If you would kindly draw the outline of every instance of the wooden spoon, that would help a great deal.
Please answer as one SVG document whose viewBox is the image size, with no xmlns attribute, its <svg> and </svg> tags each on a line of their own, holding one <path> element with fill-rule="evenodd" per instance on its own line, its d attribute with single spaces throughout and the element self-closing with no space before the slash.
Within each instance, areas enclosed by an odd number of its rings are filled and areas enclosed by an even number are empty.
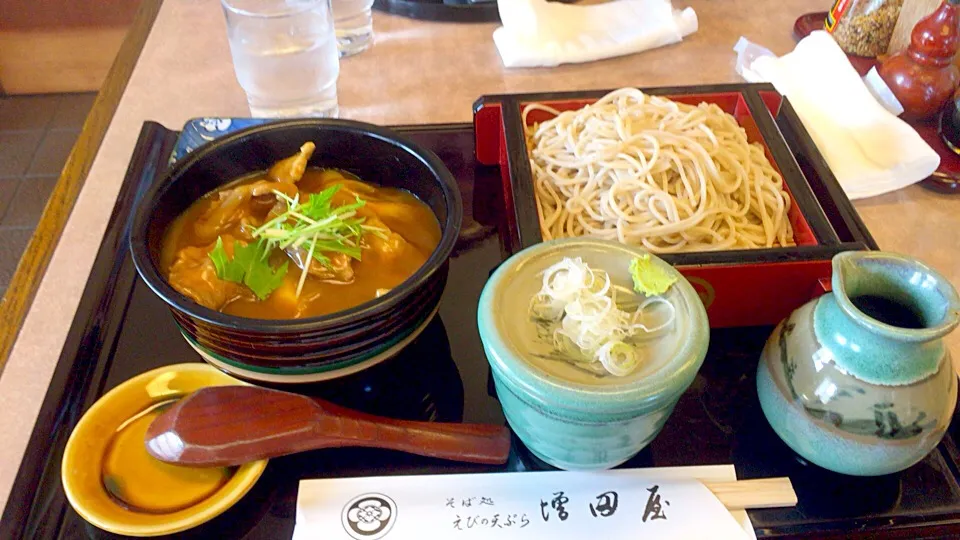
<svg viewBox="0 0 960 540">
<path fill-rule="evenodd" d="M 279 391 L 249 386 L 221 386 L 201 389 L 180 400 L 155 420 L 148 428 L 145 441 L 148 452 L 159 460 L 177 464 L 199 466 L 230 466 L 314 449 L 338 447 L 369 447 L 397 450 L 424 456 L 484 464 L 503 464 L 507 459 L 510 446 L 509 431 L 505 426 L 404 421 L 361 413 L 322 400 Z"/>
</svg>

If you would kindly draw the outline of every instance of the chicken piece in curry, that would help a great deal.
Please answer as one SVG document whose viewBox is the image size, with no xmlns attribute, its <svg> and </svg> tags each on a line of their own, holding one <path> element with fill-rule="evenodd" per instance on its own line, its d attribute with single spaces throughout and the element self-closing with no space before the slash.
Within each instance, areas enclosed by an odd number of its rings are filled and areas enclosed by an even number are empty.
<svg viewBox="0 0 960 540">
<path fill-rule="evenodd" d="M 422 266 L 439 243 L 441 231 L 433 210 L 407 191 L 373 185 L 338 170 L 307 167 L 315 146 L 309 141 L 294 155 L 275 164 L 268 171 L 232 182 L 194 202 L 166 231 L 161 252 L 161 268 L 171 286 L 200 305 L 229 314 L 251 318 L 284 319 L 312 317 L 348 309 L 385 294 L 415 273 Z"/>
</svg>

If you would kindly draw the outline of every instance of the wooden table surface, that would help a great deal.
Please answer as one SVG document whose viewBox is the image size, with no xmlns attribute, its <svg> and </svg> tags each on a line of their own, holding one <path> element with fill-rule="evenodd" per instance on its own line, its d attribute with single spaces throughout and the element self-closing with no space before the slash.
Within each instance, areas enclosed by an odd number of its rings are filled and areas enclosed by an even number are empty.
<svg viewBox="0 0 960 540">
<path fill-rule="evenodd" d="M 234 77 L 218 1 L 176 0 L 146 0 L 120 59 L 99 98 L 18 275 L 0 311 L 0 359 L 10 350 L 0 381 L 0 428 L 5 440 L 0 447 L 0 502 L 4 504 L 83 290 L 142 123 L 150 119 L 176 130 L 189 118 L 201 116 L 248 116 L 245 98 Z M 338 89 L 342 117 L 384 124 L 466 122 L 471 120 L 471 104 L 481 94 L 611 88 L 621 86 L 658 86 L 737 82 L 732 45 L 743 35 L 783 55 L 795 45 L 790 32 L 796 17 L 812 9 L 807 0 L 784 0 L 760 11 L 752 0 L 674 0 L 675 7 L 693 6 L 700 19 L 700 30 L 679 44 L 644 53 L 589 64 L 543 69 L 505 70 L 491 40 L 494 24 L 467 25 L 416 21 L 378 13 L 374 17 L 376 44 L 371 50 L 342 61 Z M 942 271 L 956 284 L 960 284 L 960 200 L 913 187 L 855 204 L 881 248 L 916 256 Z M 960 332 L 948 339 L 954 351 L 960 351 Z"/>
</svg>

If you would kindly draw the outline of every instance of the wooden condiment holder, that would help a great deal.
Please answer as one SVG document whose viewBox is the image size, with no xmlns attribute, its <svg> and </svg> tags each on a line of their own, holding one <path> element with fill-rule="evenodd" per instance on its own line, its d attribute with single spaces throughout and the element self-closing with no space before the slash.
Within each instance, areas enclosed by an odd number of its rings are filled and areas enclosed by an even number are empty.
<svg viewBox="0 0 960 540">
<path fill-rule="evenodd" d="M 887 55 L 894 55 L 906 49 L 910 42 L 912 31 L 919 21 L 933 13 L 940 5 L 942 0 L 904 0 L 893 32 L 887 50 Z"/>
</svg>

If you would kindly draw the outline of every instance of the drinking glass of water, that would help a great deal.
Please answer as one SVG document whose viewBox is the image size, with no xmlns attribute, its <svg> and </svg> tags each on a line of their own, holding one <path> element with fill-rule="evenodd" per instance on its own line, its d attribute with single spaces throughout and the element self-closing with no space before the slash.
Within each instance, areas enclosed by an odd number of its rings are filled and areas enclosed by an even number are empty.
<svg viewBox="0 0 960 540">
<path fill-rule="evenodd" d="M 246 94 L 253 117 L 300 117 L 304 116 L 337 117 L 338 105 L 336 84 L 339 72 L 339 59 L 330 0 L 221 0 L 226 18 L 229 44 L 238 81 Z"/>
<path fill-rule="evenodd" d="M 354 55 L 367 49 L 372 45 L 373 39 L 372 8 L 374 0 L 332 0 L 332 5 L 334 16 L 334 24 L 340 56 L 344 57 Z"/>
</svg>

